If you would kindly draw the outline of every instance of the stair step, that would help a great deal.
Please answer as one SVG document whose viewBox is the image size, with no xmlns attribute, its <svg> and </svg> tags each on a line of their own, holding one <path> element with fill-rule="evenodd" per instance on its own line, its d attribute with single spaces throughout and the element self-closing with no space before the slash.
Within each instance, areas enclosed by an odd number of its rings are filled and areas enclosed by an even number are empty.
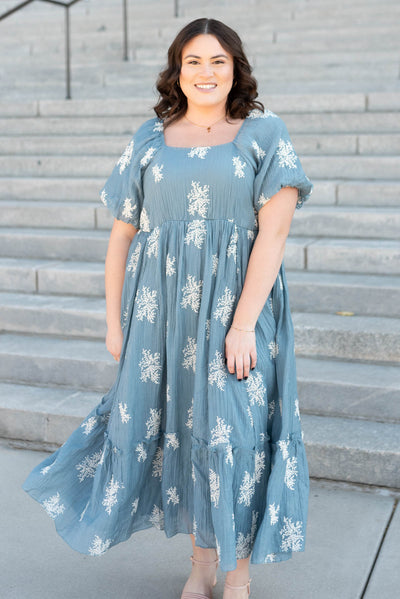
<svg viewBox="0 0 400 599">
<path fill-rule="evenodd" d="M 324 312 L 351 311 L 358 315 L 400 317 L 400 277 L 392 276 L 363 275 L 352 273 L 323 273 L 291 270 L 286 269 L 291 307 L 293 311 L 308 312 Z M 104 297 L 104 262 L 65 261 L 21 258 L 0 258 L 0 288 L 5 291 L 19 291 L 44 294 L 74 294 Z"/>
<path fill-rule="evenodd" d="M 106 306 L 104 298 L 84 297 L 74 295 L 62 296 L 8 292 L 0 292 L 0 330 L 35 334 L 64 335 L 70 337 L 80 337 L 105 339 L 106 331 Z"/>
<path fill-rule="evenodd" d="M 400 242 L 391 240 L 318 239 L 305 237 L 288 237 L 286 245 L 284 259 L 287 269 L 304 270 L 307 260 L 307 271 L 353 272 L 396 275 L 400 275 Z M 0 256 L 14 258 L 31 258 L 94 261 L 99 262 L 105 260 L 110 231 L 81 229 L 74 230 L 60 229 L 21 228 L 5 227 L 0 230 Z"/>
<path fill-rule="evenodd" d="M 379 422 L 400 423 L 400 380 L 399 367 L 379 364 L 368 364 L 345 361 L 311 358 L 297 357 L 296 362 L 298 390 L 301 413 L 357 419 L 361 419 Z"/>
<path fill-rule="evenodd" d="M 60 385 L 68 388 L 72 386 L 76 389 L 99 391 L 105 391 L 113 385 L 119 365 L 106 350 L 105 341 L 56 337 L 45 335 L 26 335 L 15 333 L 1 333 L 0 338 L 0 380 L 13 383 L 24 383 L 38 385 Z"/>
<path fill-rule="evenodd" d="M 73 155 L 110 156 L 119 155 L 126 144 L 126 136 L 76 136 L 67 136 L 57 137 L 48 135 L 40 136 L 1 136 L 0 155 L 33 155 L 37 154 L 53 156 L 58 155 Z M 400 153 L 400 134 L 328 134 L 322 135 L 315 134 L 297 133 L 291 136 L 298 155 L 339 155 L 344 154 L 367 155 L 391 155 Z"/>
<path fill-rule="evenodd" d="M 304 356 L 322 356 L 343 359 L 393 363 L 400 362 L 400 320 L 391 318 L 360 316 L 344 316 L 315 313 L 294 313 L 292 316 L 294 325 L 296 354 Z"/>
<path fill-rule="evenodd" d="M 374 238 L 396 239 L 400 238 L 400 208 L 344 207 L 308 206 L 304 210 L 296 213 L 291 225 L 290 234 L 294 236 L 312 236 L 317 231 L 320 236 L 327 237 Z M 108 229 L 112 226 L 113 218 L 107 209 L 96 200 L 95 202 L 63 202 L 19 200 L 15 201 L 0 201 L 0 226 L 23 227 L 41 227 L 46 222 L 46 228 L 61 227 L 71 229 L 77 228 L 82 229 L 94 228 Z"/>
<path fill-rule="evenodd" d="M 288 284 L 291 309 L 297 312 L 326 312 L 335 313 L 339 311 L 350 311 L 358 315 L 400 317 L 400 277 L 390 276 L 365 275 L 354 273 L 338 273 L 295 271 L 286 270 Z"/>
<path fill-rule="evenodd" d="M 111 101 L 102 99 L 82 100 L 71 100 L 72 105 L 56 100 L 41 100 L 39 109 L 34 102 L 20 108 L 23 112 L 29 109 L 40 110 L 41 116 L 19 116 L 5 115 L 0 118 L 0 130 L 3 135 L 25 135 L 29 130 L 29 137 L 36 135 L 125 135 L 127 142 L 143 121 L 156 115 L 151 107 L 155 104 L 155 98 L 135 98 L 135 102 L 126 103 L 123 99 Z M 384 112 L 374 111 L 341 111 L 329 105 L 335 101 L 333 94 L 328 101 L 321 105 L 321 113 L 317 107 L 310 108 L 311 97 L 287 94 L 285 100 L 283 95 L 277 96 L 276 107 L 271 98 L 260 98 L 266 108 L 272 110 L 283 118 L 292 137 L 299 134 L 378 134 L 394 134 L 400 132 L 399 112 L 388 110 Z M 294 101 L 304 101 L 303 110 L 295 110 Z M 0 109 L 2 115 L 8 111 L 3 102 Z M 115 115 L 111 115 L 114 105 L 120 103 L 119 109 L 115 108 Z M 19 103 L 15 102 L 12 109 L 16 111 Z"/>
<path fill-rule="evenodd" d="M 329 417 L 304 414 L 301 417 L 309 469 L 311 477 L 322 478 L 400 488 L 400 441 L 399 428 L 398 424 L 372 422 L 353 419 Z"/>
</svg>

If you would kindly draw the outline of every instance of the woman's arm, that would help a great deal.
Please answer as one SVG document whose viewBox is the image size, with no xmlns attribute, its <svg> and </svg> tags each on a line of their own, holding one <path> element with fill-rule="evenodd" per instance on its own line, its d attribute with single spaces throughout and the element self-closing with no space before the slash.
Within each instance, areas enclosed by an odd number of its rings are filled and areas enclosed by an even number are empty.
<svg viewBox="0 0 400 599">
<path fill-rule="evenodd" d="M 283 188 L 260 209 L 258 214 L 259 230 L 250 255 L 243 288 L 233 318 L 232 325 L 245 329 L 254 329 L 259 315 L 267 299 L 278 274 L 285 250 L 285 245 L 296 206 L 298 195 L 297 188 Z M 250 366 L 254 367 L 256 363 L 256 352 L 255 333 L 240 331 L 231 327 L 225 339 L 225 353 L 229 372 L 233 374 L 236 366 L 237 378 L 248 377 Z"/>
<path fill-rule="evenodd" d="M 105 284 L 106 306 L 106 316 L 107 328 L 106 345 L 108 350 L 118 362 L 122 345 L 122 331 L 120 319 L 121 303 L 121 299 L 125 273 L 127 256 L 131 242 L 138 229 L 132 225 L 116 219 L 114 221 L 109 240 L 105 264 Z"/>
</svg>

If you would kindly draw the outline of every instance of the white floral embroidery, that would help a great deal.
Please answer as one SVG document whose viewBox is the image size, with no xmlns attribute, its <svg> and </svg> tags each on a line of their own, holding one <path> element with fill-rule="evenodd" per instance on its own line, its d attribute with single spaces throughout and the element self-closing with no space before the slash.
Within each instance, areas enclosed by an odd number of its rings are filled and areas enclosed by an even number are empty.
<svg viewBox="0 0 400 599">
<path fill-rule="evenodd" d="M 157 150 L 153 147 L 150 147 L 142 158 L 140 162 L 141 167 L 142 166 L 146 166 L 156 151 Z"/>
<path fill-rule="evenodd" d="M 153 131 L 154 132 L 163 132 L 164 127 L 163 126 L 163 122 L 161 119 L 157 119 L 154 124 Z"/>
<path fill-rule="evenodd" d="M 240 491 L 240 495 L 238 499 L 238 503 L 244 503 L 248 507 L 250 506 L 251 500 L 255 492 L 255 477 L 250 475 L 251 474 L 246 470 L 239 490 Z"/>
<path fill-rule="evenodd" d="M 196 339 L 188 336 L 187 339 L 187 343 L 185 347 L 184 347 L 182 351 L 184 355 L 184 359 L 182 363 L 182 366 L 187 369 L 192 368 L 193 372 L 196 373 L 196 354 L 197 346 Z"/>
<path fill-rule="evenodd" d="M 130 513 L 130 515 L 132 515 L 137 512 L 138 507 L 139 497 L 137 497 L 132 503 L 132 509 Z"/>
<path fill-rule="evenodd" d="M 144 232 L 150 232 L 150 221 L 145 207 L 143 207 L 140 214 L 140 229 Z"/>
<path fill-rule="evenodd" d="M 282 138 L 279 141 L 277 152 L 276 152 L 279 158 L 279 167 L 287 167 L 291 169 L 297 168 L 296 162 L 297 158 L 293 147 L 290 141 L 285 142 Z"/>
<path fill-rule="evenodd" d="M 253 230 L 249 229 L 247 231 L 247 235 L 248 239 L 253 240 L 255 238 L 255 234 Z"/>
<path fill-rule="evenodd" d="M 143 443 L 139 443 L 136 448 L 135 450 L 138 454 L 137 461 L 140 462 L 142 461 L 143 463 L 147 458 L 147 452 L 145 448 Z"/>
<path fill-rule="evenodd" d="M 150 408 L 150 414 L 148 419 L 146 422 L 147 431 L 146 435 L 146 439 L 150 439 L 153 435 L 154 436 L 158 435 L 161 424 L 161 419 L 162 409 Z"/>
<path fill-rule="evenodd" d="M 236 297 L 228 287 L 225 287 L 224 294 L 217 299 L 217 307 L 213 313 L 214 319 L 216 320 L 220 319 L 221 323 L 225 326 L 227 325 L 231 315 Z"/>
<path fill-rule="evenodd" d="M 56 460 L 54 460 L 53 463 L 42 468 L 41 467 L 40 473 L 43 475 L 47 474 L 48 472 L 52 467 L 55 463 Z"/>
<path fill-rule="evenodd" d="M 168 496 L 167 504 L 171 503 L 175 504 L 175 505 L 179 503 L 179 495 L 178 495 L 176 487 L 170 487 L 166 492 Z"/>
<path fill-rule="evenodd" d="M 266 153 L 258 144 L 255 140 L 253 140 L 252 145 L 252 146 L 256 153 L 258 159 L 261 159 L 265 157 Z"/>
<path fill-rule="evenodd" d="M 215 357 L 209 364 L 209 370 L 208 381 L 212 386 L 215 382 L 218 388 L 222 391 L 224 389 L 227 377 L 228 376 L 226 370 L 224 362 L 222 353 L 217 350 L 215 352 Z"/>
<path fill-rule="evenodd" d="M 158 310 L 157 294 L 157 290 L 150 290 L 150 288 L 143 285 L 140 291 L 138 290 L 136 294 L 135 301 L 135 306 L 137 306 L 136 314 L 136 318 L 143 321 L 143 318 L 147 318 L 148 322 L 154 323 L 155 317 Z"/>
<path fill-rule="evenodd" d="M 251 409 L 249 404 L 247 407 L 247 412 L 249 417 L 250 423 L 253 428 L 254 424 L 254 423 L 252 414 Z"/>
<path fill-rule="evenodd" d="M 132 277 L 135 275 L 142 246 L 140 242 L 138 242 L 135 248 L 130 257 L 130 259 L 127 266 L 127 270 L 130 272 Z"/>
<path fill-rule="evenodd" d="M 227 424 L 223 418 L 216 416 L 217 423 L 215 427 L 211 431 L 211 436 L 210 445 L 212 446 L 220 444 L 230 443 L 230 435 L 233 429 L 231 425 Z"/>
<path fill-rule="evenodd" d="M 279 348 L 278 344 L 274 341 L 271 341 L 268 346 L 268 347 L 270 350 L 270 355 L 271 359 L 276 358 L 276 357 L 279 353 Z"/>
<path fill-rule="evenodd" d="M 268 401 L 268 419 L 270 420 L 273 416 L 275 412 L 275 399 L 270 400 L 272 401 Z"/>
<path fill-rule="evenodd" d="M 104 205 L 107 206 L 107 195 L 105 191 L 105 189 L 104 188 L 101 192 L 100 197 L 101 200 Z"/>
<path fill-rule="evenodd" d="M 84 479 L 88 477 L 94 477 L 97 466 L 98 465 L 102 455 L 102 450 L 99 451 L 85 457 L 81 462 L 76 465 L 76 469 L 79 471 L 78 478 L 81 483 Z"/>
<path fill-rule="evenodd" d="M 164 513 L 162 509 L 156 505 L 154 503 L 154 506 L 151 514 L 149 518 L 149 520 L 157 529 L 162 530 L 164 527 Z"/>
<path fill-rule="evenodd" d="M 159 379 L 162 368 L 160 362 L 160 353 L 156 351 L 153 355 L 148 349 L 142 348 L 142 358 L 139 364 L 141 369 L 141 373 L 140 380 L 146 382 L 149 377 L 151 381 L 158 384 L 160 381 Z"/>
<path fill-rule="evenodd" d="M 134 145 L 134 139 L 132 139 L 128 145 L 119 159 L 117 163 L 120 167 L 119 171 L 120 175 L 130 163 L 131 161 Z"/>
<path fill-rule="evenodd" d="M 174 265 L 176 260 L 175 256 L 173 257 L 169 255 L 171 254 L 167 254 L 166 261 L 166 275 L 169 276 L 176 274 L 176 269 Z"/>
<path fill-rule="evenodd" d="M 287 439 L 285 440 L 282 439 L 277 441 L 277 443 L 282 453 L 282 457 L 285 461 L 289 456 L 288 449 L 290 442 L 289 437 L 289 433 L 287 436 Z"/>
<path fill-rule="evenodd" d="M 233 449 L 231 445 L 229 443 L 226 447 L 226 452 L 225 463 L 230 464 L 232 467 L 233 465 Z"/>
<path fill-rule="evenodd" d="M 191 408 L 190 406 L 188 409 L 188 416 L 187 420 L 185 424 L 189 429 L 192 429 L 193 427 L 193 416 L 194 402 L 194 398 L 192 398 Z"/>
<path fill-rule="evenodd" d="M 299 408 L 299 401 L 297 397 L 294 401 L 295 407 L 295 415 L 301 420 Z"/>
<path fill-rule="evenodd" d="M 114 476 L 113 474 L 106 488 L 105 496 L 102 502 L 102 505 L 105 506 L 105 509 L 108 514 L 111 514 L 112 507 L 117 503 L 117 494 L 119 489 L 124 487 L 121 482 L 114 480 Z"/>
<path fill-rule="evenodd" d="M 278 521 L 278 516 L 280 507 L 279 503 L 276 507 L 275 503 L 271 503 L 273 504 L 269 504 L 268 511 L 269 511 L 270 519 L 270 524 L 273 525 L 277 523 Z"/>
<path fill-rule="evenodd" d="M 175 450 L 174 451 L 180 447 L 179 439 L 178 438 L 176 433 L 166 433 L 165 436 L 167 440 L 167 447 L 171 447 Z"/>
<path fill-rule="evenodd" d="M 196 537 L 197 531 L 197 523 L 195 517 L 193 517 L 193 533 Z"/>
<path fill-rule="evenodd" d="M 256 404 L 260 406 L 265 405 L 264 397 L 266 393 L 266 388 L 263 383 L 263 378 L 261 372 L 251 372 L 250 370 L 248 378 L 246 382 L 247 392 L 249 396 L 249 401 L 250 405 Z"/>
<path fill-rule="evenodd" d="M 270 197 L 266 197 L 262 192 L 258 200 L 258 207 L 260 208 L 271 199 Z"/>
<path fill-rule="evenodd" d="M 119 402 L 119 407 L 121 419 L 122 424 L 123 423 L 127 423 L 131 418 L 131 417 L 127 412 L 127 404 L 125 403 Z"/>
<path fill-rule="evenodd" d="M 265 558 L 265 562 L 263 563 L 270 563 L 275 562 L 276 557 L 276 553 L 269 553 L 271 554 L 267 554 Z"/>
<path fill-rule="evenodd" d="M 84 428 L 84 434 L 87 435 L 92 431 L 95 426 L 97 422 L 97 418 L 94 416 L 92 416 L 89 418 L 81 424 L 81 427 Z"/>
<path fill-rule="evenodd" d="M 260 452 L 256 451 L 255 458 L 255 468 L 254 477 L 256 482 L 259 483 L 261 480 L 262 474 L 265 469 L 265 452 L 263 451 Z"/>
<path fill-rule="evenodd" d="M 237 251 L 237 247 L 238 233 L 236 223 L 234 226 L 234 230 L 231 235 L 228 247 L 227 246 L 227 251 L 226 253 L 227 257 L 232 256 L 233 256 L 235 262 L 236 264 L 237 255 L 236 257 Z"/>
<path fill-rule="evenodd" d="M 218 254 L 213 254 L 212 257 L 212 274 L 215 275 L 217 274 L 217 270 L 219 259 Z"/>
<path fill-rule="evenodd" d="M 186 279 L 186 283 L 184 287 L 182 287 L 183 297 L 180 304 L 183 308 L 190 307 L 196 314 L 199 310 L 202 290 L 203 280 L 197 280 L 193 275 L 187 274 Z"/>
<path fill-rule="evenodd" d="M 188 245 L 192 242 L 199 250 L 202 246 L 206 237 L 206 227 L 205 220 L 196 220 L 189 222 L 184 240 L 184 243 Z"/>
<path fill-rule="evenodd" d="M 154 255 L 156 259 L 158 256 L 158 251 L 160 231 L 160 227 L 156 226 L 152 231 L 149 236 L 147 242 L 147 256 L 150 257 Z"/>
<path fill-rule="evenodd" d="M 104 541 L 97 535 L 95 535 L 89 548 L 89 554 L 93 556 L 98 556 L 105 553 L 108 548 L 109 548 L 111 543 L 111 539 L 107 539 Z"/>
<path fill-rule="evenodd" d="M 166 394 L 167 402 L 171 401 L 170 390 L 170 386 L 167 382 L 166 390 Z"/>
<path fill-rule="evenodd" d="M 188 210 L 189 214 L 194 215 L 196 211 L 200 216 L 204 218 L 206 217 L 208 205 L 210 201 L 209 195 L 209 185 L 205 185 L 201 186 L 199 181 L 192 181 L 191 184 L 192 190 L 186 195 L 189 200 L 189 205 Z"/>
<path fill-rule="evenodd" d="M 206 319 L 205 325 L 206 333 L 206 339 L 209 340 L 210 338 L 210 333 L 211 319 Z"/>
<path fill-rule="evenodd" d="M 284 525 L 280 532 L 282 537 L 281 548 L 282 551 L 297 551 L 301 550 L 303 538 L 302 529 L 302 521 L 297 521 L 295 525 L 291 518 L 284 517 Z"/>
<path fill-rule="evenodd" d="M 123 203 L 124 208 L 122 212 L 122 217 L 127 219 L 131 219 L 133 214 L 133 212 L 136 208 L 136 204 L 132 206 L 132 201 L 129 197 L 124 200 L 124 205 Z"/>
<path fill-rule="evenodd" d="M 187 155 L 192 158 L 197 157 L 203 160 L 206 156 L 211 147 L 207 146 L 198 146 L 196 147 L 192 147 L 190 151 Z"/>
<path fill-rule="evenodd" d="M 161 181 L 163 179 L 163 175 L 162 171 L 164 167 L 163 163 L 162 165 L 157 164 L 153 166 L 152 171 L 154 179 L 154 180 L 156 183 Z"/>
<path fill-rule="evenodd" d="M 297 457 L 292 457 L 287 459 L 286 464 L 286 469 L 285 474 L 284 481 L 286 485 L 290 490 L 294 490 L 295 481 L 298 473 L 297 468 Z"/>
<path fill-rule="evenodd" d="M 154 458 L 152 462 L 152 476 L 161 478 L 162 476 L 163 460 L 163 451 L 162 447 L 158 446 L 156 450 Z"/>
<path fill-rule="evenodd" d="M 254 109 L 249 112 L 249 113 L 246 118 L 254 119 L 261 118 L 265 119 L 266 118 L 278 118 L 278 116 L 274 113 L 268 109 L 267 109 L 263 111 L 259 109 Z"/>
<path fill-rule="evenodd" d="M 211 501 L 213 502 L 214 506 L 214 507 L 218 507 L 220 492 L 220 478 L 218 474 L 213 470 L 209 467 L 209 475 L 210 489 Z"/>
<path fill-rule="evenodd" d="M 244 178 L 245 176 L 244 169 L 246 165 L 246 162 L 241 161 L 239 156 L 236 156 L 232 158 L 233 165 L 235 166 L 235 173 L 233 174 L 239 178 Z"/>
<path fill-rule="evenodd" d="M 61 503 L 60 494 L 58 491 L 56 494 L 51 496 L 47 499 L 42 502 L 42 506 L 44 507 L 47 513 L 51 518 L 55 519 L 59 515 L 63 513 L 65 509 L 65 505 Z"/>
<path fill-rule="evenodd" d="M 259 513 L 252 510 L 252 520 L 251 531 L 245 537 L 243 533 L 239 532 L 236 543 L 236 559 L 243 559 L 247 558 L 250 554 L 253 546 L 256 530 L 258 514 Z"/>
</svg>

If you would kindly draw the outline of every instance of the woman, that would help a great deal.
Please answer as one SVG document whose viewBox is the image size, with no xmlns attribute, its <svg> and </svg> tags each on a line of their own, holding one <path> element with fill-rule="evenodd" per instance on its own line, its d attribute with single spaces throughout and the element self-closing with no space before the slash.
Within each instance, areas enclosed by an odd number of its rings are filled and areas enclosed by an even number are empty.
<svg viewBox="0 0 400 599">
<path fill-rule="evenodd" d="M 120 365 L 114 385 L 65 443 L 31 472 L 23 486 L 53 516 L 58 533 L 77 551 L 96 556 L 140 530 L 154 525 L 170 537 L 179 532 L 190 534 L 192 545 L 192 569 L 180 599 L 210 598 L 218 565 L 227 573 L 223 599 L 239 599 L 250 595 L 249 565 L 287 560 L 294 551 L 304 551 L 309 483 L 297 395 L 293 329 L 283 259 L 285 244 L 295 209 L 300 208 L 312 191 L 312 183 L 305 175 L 282 120 L 257 101 L 256 83 L 236 32 L 217 20 L 202 18 L 189 23 L 178 34 L 168 51 L 168 64 L 156 83 L 161 98 L 154 108 L 157 116 L 146 120 L 135 133 L 102 190 L 101 199 L 115 217 L 109 241 L 105 270 L 107 317 L 106 347 Z"/>
</svg>

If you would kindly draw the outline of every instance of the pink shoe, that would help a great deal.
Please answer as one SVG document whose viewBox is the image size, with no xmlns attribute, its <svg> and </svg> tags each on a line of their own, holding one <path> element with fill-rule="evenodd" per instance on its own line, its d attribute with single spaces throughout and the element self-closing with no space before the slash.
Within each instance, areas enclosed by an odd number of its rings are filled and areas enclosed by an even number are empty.
<svg viewBox="0 0 400 599">
<path fill-rule="evenodd" d="M 181 599 L 212 599 L 204 594 L 194 592 L 184 591 L 181 596 Z M 189 556 L 192 562 L 200 565 L 211 566 L 209 565 L 214 564 L 217 570 L 219 562 L 219 557 L 212 561 L 203 561 L 195 559 L 193 556 Z M 217 582 L 216 575 L 213 584 L 214 587 Z"/>
<path fill-rule="evenodd" d="M 225 585 L 227 588 L 234 589 L 242 589 L 247 588 L 248 596 L 250 595 L 250 583 L 252 579 L 250 578 L 246 584 L 236 586 L 232 585 L 225 581 Z"/>
</svg>

